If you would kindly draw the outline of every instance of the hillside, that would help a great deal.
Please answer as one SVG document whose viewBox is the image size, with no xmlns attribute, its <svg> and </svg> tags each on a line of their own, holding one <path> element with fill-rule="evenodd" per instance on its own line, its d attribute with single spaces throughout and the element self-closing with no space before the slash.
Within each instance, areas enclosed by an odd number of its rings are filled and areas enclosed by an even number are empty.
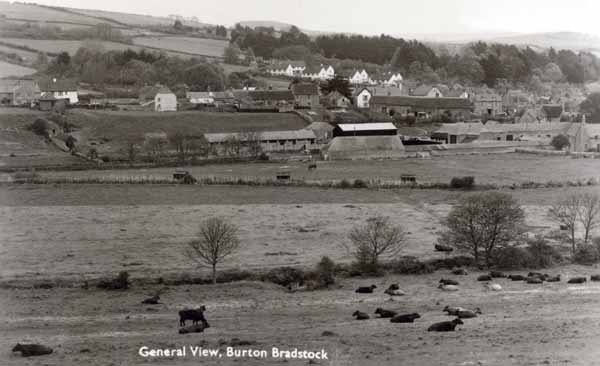
<svg viewBox="0 0 600 366">
<path fill-rule="evenodd" d="M 519 45 L 531 45 L 546 48 L 554 47 L 556 49 L 568 49 L 576 51 L 584 50 L 587 51 L 600 51 L 600 37 L 583 33 L 571 32 L 555 32 L 551 33 L 535 33 L 493 38 L 489 41 Z"/>
</svg>

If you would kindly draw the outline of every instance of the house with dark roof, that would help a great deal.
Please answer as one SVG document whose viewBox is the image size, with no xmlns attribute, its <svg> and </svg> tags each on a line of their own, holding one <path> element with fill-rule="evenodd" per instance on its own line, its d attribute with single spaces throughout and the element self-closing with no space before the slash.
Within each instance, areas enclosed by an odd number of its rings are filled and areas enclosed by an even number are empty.
<svg viewBox="0 0 600 366">
<path fill-rule="evenodd" d="M 293 94 L 295 101 L 295 106 L 301 108 L 312 108 L 316 107 L 320 105 L 319 100 L 319 88 L 317 84 L 310 82 L 300 82 L 292 84 L 290 88 Z"/>
<path fill-rule="evenodd" d="M 321 103 L 326 106 L 330 108 L 345 108 L 350 107 L 352 103 L 351 103 L 350 99 L 345 96 L 336 90 L 331 92 L 325 96 L 321 98 Z"/>
<path fill-rule="evenodd" d="M 559 122 L 562 115 L 564 111 L 563 109 L 563 105 L 561 104 L 543 104 L 541 108 L 542 115 L 547 121 L 552 122 Z"/>
<path fill-rule="evenodd" d="M 78 95 L 78 91 L 77 82 L 72 79 L 58 79 L 55 78 L 51 79 L 43 80 L 39 82 L 39 88 L 42 96 L 48 97 L 52 96 L 56 99 L 62 99 L 67 100 L 69 104 L 75 104 L 79 102 Z"/>
<path fill-rule="evenodd" d="M 370 110 L 393 115 L 398 114 L 404 116 L 413 116 L 416 118 L 435 118 L 444 115 L 452 119 L 459 121 L 468 119 L 473 109 L 472 101 L 464 98 L 422 97 L 400 96 L 373 96 L 370 100 Z"/>
<path fill-rule="evenodd" d="M 295 99 L 291 90 L 256 90 L 254 91 L 234 91 L 234 93 L 238 110 L 243 111 L 288 112 L 294 110 Z"/>
<path fill-rule="evenodd" d="M 34 80 L 24 79 L 0 79 L 0 105 L 7 105 L 17 106 L 22 105 L 31 105 L 40 98 L 41 94 L 38 84 Z"/>
<path fill-rule="evenodd" d="M 431 98 L 438 97 L 444 97 L 444 95 L 441 89 L 436 86 L 426 85 L 421 85 L 416 88 L 411 90 L 409 93 L 410 96 L 426 97 Z"/>
<path fill-rule="evenodd" d="M 431 134 L 431 138 L 437 141 L 441 141 L 447 144 L 467 143 L 478 139 L 484 126 L 481 122 L 466 123 L 464 122 L 459 122 L 457 123 L 448 123 L 442 124 L 442 126 Z"/>
<path fill-rule="evenodd" d="M 471 98 L 473 102 L 474 110 L 474 114 L 481 116 L 494 116 L 503 113 L 503 98 L 493 90 L 488 88 L 481 88 L 472 92 Z"/>
</svg>

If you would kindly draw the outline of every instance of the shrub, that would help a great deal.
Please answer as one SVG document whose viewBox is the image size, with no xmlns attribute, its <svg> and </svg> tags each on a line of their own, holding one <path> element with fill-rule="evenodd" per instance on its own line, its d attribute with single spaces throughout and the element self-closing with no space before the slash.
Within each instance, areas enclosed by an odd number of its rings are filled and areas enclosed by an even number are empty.
<svg viewBox="0 0 600 366">
<path fill-rule="evenodd" d="M 564 135 L 560 134 L 553 137 L 551 141 L 551 145 L 556 149 L 554 150 L 561 150 L 566 147 L 571 145 L 570 144 L 569 139 Z"/>
<path fill-rule="evenodd" d="M 37 118 L 29 127 L 30 130 L 36 134 L 43 137 L 48 138 L 49 136 L 48 132 L 49 128 L 49 124 L 48 123 L 45 119 L 41 118 Z"/>
<path fill-rule="evenodd" d="M 529 241 L 529 243 L 526 249 L 530 255 L 530 259 L 529 268 L 546 268 L 551 266 L 557 263 L 562 261 L 562 255 L 553 247 L 548 244 L 548 241 L 541 237 L 537 237 L 534 239 Z"/>
<path fill-rule="evenodd" d="M 262 280 L 271 282 L 282 286 L 287 287 L 295 283 L 303 283 L 305 276 L 304 272 L 302 270 L 291 267 L 279 267 L 271 270 L 260 279 Z"/>
<path fill-rule="evenodd" d="M 416 257 L 410 256 L 404 256 L 392 261 L 386 266 L 394 273 L 401 274 L 425 274 L 434 272 L 435 268 L 431 264 L 427 263 L 420 262 Z"/>
<path fill-rule="evenodd" d="M 354 179 L 353 187 L 356 188 L 367 188 L 368 186 L 366 182 L 360 179 L 356 179 L 355 181 Z"/>
<path fill-rule="evenodd" d="M 517 269 L 528 268 L 533 261 L 531 253 L 527 249 L 518 247 L 503 247 L 505 248 L 497 249 L 494 253 L 494 263 L 497 268 L 502 269 Z"/>
<path fill-rule="evenodd" d="M 573 262 L 580 264 L 587 265 L 591 265 L 600 262 L 600 250 L 598 246 L 593 244 L 583 244 L 579 245 L 575 251 L 573 258 Z"/>
<path fill-rule="evenodd" d="M 101 280 L 97 285 L 98 288 L 110 290 L 115 290 L 128 289 L 130 284 L 129 279 L 129 275 L 127 271 L 121 271 L 116 278 L 112 279 L 105 279 Z"/>
<path fill-rule="evenodd" d="M 321 287 L 327 287 L 335 283 L 335 275 L 336 265 L 329 257 L 325 256 L 321 258 L 321 261 L 317 264 L 316 271 L 316 280 L 320 288 Z"/>
<path fill-rule="evenodd" d="M 450 186 L 451 188 L 460 189 L 472 189 L 474 185 L 475 181 L 474 177 L 472 176 L 465 176 L 463 177 L 454 177 L 451 179 Z"/>
<path fill-rule="evenodd" d="M 352 185 L 348 180 L 344 179 L 343 179 L 339 182 L 338 187 L 341 188 L 345 188 L 343 189 L 351 188 L 352 186 Z"/>
</svg>

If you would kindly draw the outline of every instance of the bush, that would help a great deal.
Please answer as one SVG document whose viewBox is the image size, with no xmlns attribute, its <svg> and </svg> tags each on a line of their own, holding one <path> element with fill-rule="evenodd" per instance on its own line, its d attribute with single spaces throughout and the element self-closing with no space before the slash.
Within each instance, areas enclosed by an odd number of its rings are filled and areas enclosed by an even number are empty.
<svg viewBox="0 0 600 366">
<path fill-rule="evenodd" d="M 279 267 L 271 270 L 260 279 L 262 280 L 271 282 L 282 286 L 287 287 L 293 284 L 299 283 L 303 283 L 305 276 L 304 272 L 302 270 L 291 267 Z"/>
<path fill-rule="evenodd" d="M 101 280 L 97 285 L 98 288 L 110 290 L 117 290 L 128 289 L 130 284 L 129 279 L 129 275 L 127 271 L 123 271 L 119 273 L 118 278 L 110 279 L 105 279 Z"/>
<path fill-rule="evenodd" d="M 420 262 L 416 257 L 410 256 L 405 256 L 392 261 L 386 266 L 394 273 L 399 274 L 425 274 L 434 272 L 435 268 L 431 264 L 427 263 Z"/>
<path fill-rule="evenodd" d="M 47 138 L 49 137 L 48 130 L 49 130 L 49 126 L 48 122 L 44 119 L 40 118 L 37 118 L 29 127 L 29 129 L 37 135 Z"/>
<path fill-rule="evenodd" d="M 578 246 L 576 250 L 572 261 L 578 264 L 591 265 L 600 262 L 600 250 L 598 246 L 593 244 L 583 244 Z"/>
<path fill-rule="evenodd" d="M 530 255 L 530 259 L 529 268 L 547 268 L 553 265 L 562 261 L 562 255 L 553 247 L 548 244 L 548 241 L 540 237 L 536 237 L 536 238 L 530 241 L 528 246 L 526 249 Z"/>
<path fill-rule="evenodd" d="M 475 181 L 474 177 L 472 176 L 465 176 L 463 177 L 454 177 L 451 179 L 450 186 L 451 188 L 460 189 L 472 189 L 474 185 Z"/>
<path fill-rule="evenodd" d="M 569 138 L 564 135 L 560 134 L 553 137 L 551 141 L 551 145 L 553 146 L 555 150 L 561 150 L 566 147 L 570 146 Z"/>
<path fill-rule="evenodd" d="M 352 186 L 352 185 L 348 180 L 344 179 L 340 181 L 338 185 L 339 188 L 345 188 L 343 189 L 351 188 Z"/>
<path fill-rule="evenodd" d="M 527 249 L 518 247 L 507 247 L 496 250 L 494 253 L 494 263 L 497 268 L 510 270 L 511 269 L 519 269 L 528 268 L 533 261 L 532 255 Z"/>
<path fill-rule="evenodd" d="M 356 179 L 355 181 L 354 179 L 353 187 L 356 188 L 367 188 L 368 186 L 366 182 L 360 179 Z"/>
<path fill-rule="evenodd" d="M 320 288 L 327 287 L 335 283 L 335 276 L 336 266 L 334 262 L 328 257 L 325 255 L 317 265 L 315 273 L 317 282 Z"/>
</svg>

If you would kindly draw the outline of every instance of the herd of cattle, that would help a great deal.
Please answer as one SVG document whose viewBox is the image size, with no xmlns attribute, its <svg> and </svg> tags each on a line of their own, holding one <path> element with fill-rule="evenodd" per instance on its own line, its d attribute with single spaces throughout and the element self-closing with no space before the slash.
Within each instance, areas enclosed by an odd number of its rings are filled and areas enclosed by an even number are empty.
<svg viewBox="0 0 600 366">
<path fill-rule="evenodd" d="M 515 274 L 507 275 L 499 271 L 492 271 L 488 274 L 484 274 L 477 277 L 477 281 L 485 282 L 485 287 L 491 291 L 502 291 L 501 284 L 489 282 L 497 278 L 505 278 L 514 281 L 522 281 L 528 284 L 540 284 L 544 282 L 561 282 L 561 274 L 553 276 L 537 272 L 529 272 L 527 276 Z M 445 306 L 443 310 L 447 315 L 456 317 L 454 320 L 435 323 L 428 328 L 428 331 L 445 332 L 454 331 L 457 325 L 465 324 L 462 319 L 474 318 L 482 314 L 480 308 L 470 309 L 454 306 Z M 374 313 L 381 318 L 389 318 L 391 323 L 413 323 L 415 319 L 421 318 L 421 314 L 415 313 L 400 314 L 396 311 L 381 308 L 377 308 Z M 438 288 L 444 291 L 459 291 L 459 281 L 453 279 L 441 278 L 439 282 Z M 402 296 L 406 293 L 401 290 L 398 284 L 391 284 L 383 293 L 392 296 Z M 356 288 L 355 292 L 361 294 L 370 294 L 374 292 L 377 287 L 376 285 Z M 367 320 L 371 318 L 368 313 L 357 310 L 351 315 L 358 320 Z M 572 277 L 566 283 L 573 284 L 581 284 L 587 282 L 587 277 Z M 463 268 L 456 268 L 452 270 L 452 274 L 457 275 L 468 275 L 468 271 Z M 600 275 L 591 275 L 590 281 L 600 281 Z"/>
</svg>

